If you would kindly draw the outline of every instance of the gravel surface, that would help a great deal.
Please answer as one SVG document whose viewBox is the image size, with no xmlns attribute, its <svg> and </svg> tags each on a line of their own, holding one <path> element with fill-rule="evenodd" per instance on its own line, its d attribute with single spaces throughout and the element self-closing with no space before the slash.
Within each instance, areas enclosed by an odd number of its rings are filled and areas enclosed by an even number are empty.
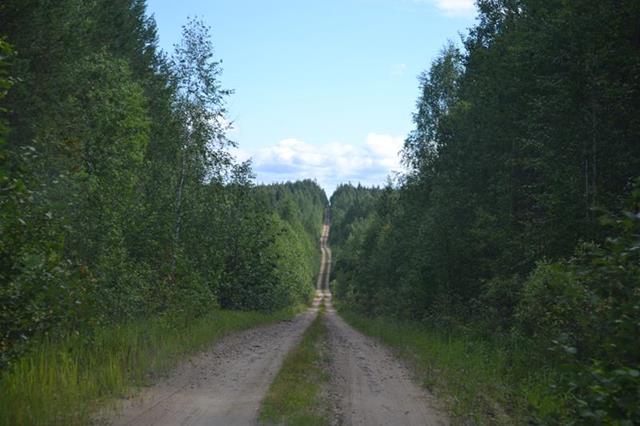
<svg viewBox="0 0 640 426">
<path fill-rule="evenodd" d="M 211 350 L 201 353 L 184 362 L 167 377 L 149 388 L 145 388 L 138 396 L 124 402 L 119 412 L 105 422 L 109 425 L 247 425 L 256 423 L 259 406 L 288 351 L 298 343 L 304 331 L 316 315 L 319 298 L 316 298 L 315 307 L 289 321 L 285 321 L 272 325 L 259 327 L 224 337 L 214 345 Z"/>
<path fill-rule="evenodd" d="M 448 425 L 449 421 L 434 397 L 414 382 L 408 369 L 387 348 L 352 328 L 338 315 L 331 305 L 329 293 L 325 297 L 326 312 L 324 317 L 327 324 L 332 361 L 330 366 L 331 388 L 329 394 L 334 414 L 331 424 L 360 425 Z"/>
<path fill-rule="evenodd" d="M 310 309 L 292 320 L 255 328 L 224 337 L 209 350 L 201 353 L 182 363 L 167 377 L 150 387 L 143 389 L 137 397 L 122 402 L 115 413 L 98 422 L 114 425 L 222 425 L 226 426 L 256 424 L 260 404 L 287 354 L 300 340 L 303 333 L 317 314 L 320 302 L 324 297 L 326 309 L 325 320 L 329 331 L 327 344 L 331 355 L 327 366 L 331 379 L 326 393 L 332 409 L 331 424 L 362 425 L 449 425 L 448 417 L 439 409 L 435 398 L 412 381 L 409 371 L 388 349 L 350 327 L 333 309 L 328 287 L 331 252 L 327 244 L 329 229 L 328 223 L 323 226 L 321 241 L 322 261 L 315 300 Z"/>
</svg>

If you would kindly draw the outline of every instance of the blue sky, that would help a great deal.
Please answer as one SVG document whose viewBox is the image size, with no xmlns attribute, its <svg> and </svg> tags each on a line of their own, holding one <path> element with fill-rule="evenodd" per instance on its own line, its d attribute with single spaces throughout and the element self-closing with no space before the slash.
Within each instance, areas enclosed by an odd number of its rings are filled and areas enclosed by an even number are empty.
<svg viewBox="0 0 640 426">
<path fill-rule="evenodd" d="M 223 60 L 222 85 L 236 91 L 228 100 L 228 119 L 235 124 L 229 135 L 240 147 L 235 153 L 240 160 L 252 158 L 258 183 L 310 178 L 317 179 L 329 195 L 338 183 L 348 181 L 370 185 L 383 184 L 389 174 L 400 170 L 398 152 L 407 133 L 411 128 L 411 117 L 418 92 L 417 75 L 426 68 L 447 40 L 459 41 L 460 37 L 474 22 L 473 0 L 184 0 L 178 2 L 165 0 L 148 0 L 148 12 L 154 15 L 159 29 L 160 46 L 169 53 L 180 38 L 181 27 L 189 16 L 201 18 L 211 27 L 217 58 Z"/>
</svg>

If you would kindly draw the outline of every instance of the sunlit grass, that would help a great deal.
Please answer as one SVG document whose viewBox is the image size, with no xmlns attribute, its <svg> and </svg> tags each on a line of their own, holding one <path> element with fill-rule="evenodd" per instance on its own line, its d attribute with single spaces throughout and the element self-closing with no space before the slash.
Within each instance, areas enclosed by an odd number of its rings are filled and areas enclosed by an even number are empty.
<svg viewBox="0 0 640 426">
<path fill-rule="evenodd" d="M 322 308 L 319 314 L 305 332 L 299 345 L 289 353 L 262 403 L 259 417 L 261 422 L 269 424 L 288 425 L 324 425 L 329 423 L 328 408 L 323 396 L 323 388 L 328 381 L 329 377 L 323 366 L 327 363 L 328 351 L 326 344 L 327 330 L 322 318 L 324 312 Z"/>
<path fill-rule="evenodd" d="M 185 355 L 204 348 L 226 333 L 242 330 L 259 324 L 290 318 L 298 309 L 290 309 L 273 314 L 217 310 L 206 316 L 193 321 L 173 321 L 166 318 L 158 318 L 126 324 L 98 331 L 90 342 L 75 334 L 56 341 L 44 340 L 34 346 L 28 354 L 15 362 L 0 378 L 0 425 L 76 425 L 88 423 L 93 413 L 112 398 L 126 395 L 132 392 L 132 386 L 144 384 L 154 375 L 163 373 L 173 366 Z"/>
<path fill-rule="evenodd" d="M 546 367 L 535 355 L 525 343 L 520 348 L 512 342 L 497 343 L 485 340 L 471 334 L 439 332 L 422 323 L 404 321 L 388 318 L 366 318 L 341 306 L 340 312 L 347 322 L 364 333 L 377 338 L 394 349 L 414 367 L 424 386 L 435 393 L 443 402 L 452 415 L 454 424 L 520 424 L 555 423 L 560 421 L 568 403 L 568 396 L 559 394 L 554 389 L 554 383 L 559 377 L 559 373 Z"/>
</svg>

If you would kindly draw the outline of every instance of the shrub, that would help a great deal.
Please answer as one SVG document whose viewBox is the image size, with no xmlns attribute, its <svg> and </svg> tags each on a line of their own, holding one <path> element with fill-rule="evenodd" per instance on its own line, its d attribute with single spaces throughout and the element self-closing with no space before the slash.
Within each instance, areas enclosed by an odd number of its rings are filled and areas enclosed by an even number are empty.
<svg viewBox="0 0 640 426">
<path fill-rule="evenodd" d="M 525 284 L 516 312 L 520 328 L 562 355 L 562 364 L 571 379 L 565 385 L 575 400 L 575 416 L 589 423 L 624 424 L 639 424 L 640 420 L 640 349 L 638 342 L 640 331 L 640 213 L 628 211 L 616 216 L 605 213 L 601 223 L 611 229 L 611 236 L 602 245 L 583 244 L 569 261 L 554 264 L 540 263 Z M 640 188 L 632 193 L 633 206 L 640 200 Z"/>
<path fill-rule="evenodd" d="M 587 329 L 588 314 L 591 309 L 591 295 L 589 289 L 577 280 L 575 274 L 564 264 L 539 263 L 523 286 L 522 295 L 517 307 L 516 318 L 523 331 L 528 334 L 543 341 L 560 343 L 565 346 L 569 353 L 576 351 L 576 345 Z"/>
<path fill-rule="evenodd" d="M 509 329 L 513 323 L 513 318 L 515 314 L 515 308 L 521 296 L 522 281 L 518 275 L 514 275 L 509 277 L 495 277 L 485 282 L 479 300 L 479 310 L 483 316 L 479 319 L 491 329 L 497 328 L 504 330 Z"/>
</svg>

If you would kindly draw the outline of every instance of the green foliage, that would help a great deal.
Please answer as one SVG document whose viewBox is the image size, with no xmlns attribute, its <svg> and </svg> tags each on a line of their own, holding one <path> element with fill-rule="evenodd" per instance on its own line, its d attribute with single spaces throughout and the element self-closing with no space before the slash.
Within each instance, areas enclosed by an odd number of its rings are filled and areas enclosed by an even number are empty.
<svg viewBox="0 0 640 426">
<path fill-rule="evenodd" d="M 332 245 L 337 247 L 341 247 L 345 240 L 349 237 L 352 224 L 359 219 L 363 219 L 372 213 L 373 208 L 382 190 L 375 188 L 366 188 L 359 185 L 355 187 L 350 184 L 340 184 L 331 197 L 332 229 L 330 237 Z"/>
<path fill-rule="evenodd" d="M 208 26 L 192 19 L 183 27 L 183 38 L 172 57 L 158 51 L 155 22 L 146 13 L 145 0 L 30 2 L 8 0 L 0 7 L 3 37 L 0 41 L 0 173 L 0 368 L 7 369 L 39 348 L 40 342 L 75 334 L 90 342 L 101 329 L 147 318 L 201 318 L 222 306 L 235 309 L 273 311 L 310 300 L 318 254 L 317 245 L 327 195 L 312 181 L 255 188 L 249 163 L 237 163 L 228 149 L 236 145 L 226 138 L 225 100 L 232 92 L 221 87 L 221 61 L 216 59 Z"/>
<path fill-rule="evenodd" d="M 230 191 L 237 200 L 231 205 L 239 207 L 227 210 L 228 217 L 227 222 L 231 226 L 229 238 L 226 242 L 225 271 L 218 294 L 221 305 L 227 308 L 273 310 L 299 302 L 309 302 L 313 293 L 315 277 L 319 267 L 319 252 L 317 246 L 326 198 L 323 190 L 314 182 L 308 180 L 300 182 L 249 187 L 233 186 Z M 274 212 L 268 216 L 263 212 Z"/>
<path fill-rule="evenodd" d="M 534 359 L 545 359 L 539 371 L 553 370 L 559 392 L 572 397 L 571 403 L 552 412 L 533 407 L 531 416 L 546 421 L 568 418 L 577 422 L 634 424 L 637 420 L 638 387 L 635 376 L 638 369 L 638 293 L 637 191 L 632 184 L 640 169 L 640 79 L 637 19 L 640 3 L 608 1 L 487 0 L 478 2 L 480 12 L 477 23 L 463 38 L 461 48 L 449 43 L 421 76 L 413 130 L 406 139 L 403 155 L 409 170 L 396 187 L 390 186 L 362 210 L 360 200 L 368 196 L 368 189 L 339 189 L 332 197 L 335 294 L 358 313 L 425 322 L 431 327 L 470 333 L 479 338 L 524 341 L 531 352 L 528 359 L 513 349 L 521 367 Z M 600 212 L 628 211 L 618 218 L 607 213 L 604 224 L 597 221 Z"/>
<path fill-rule="evenodd" d="M 261 324 L 290 318 L 296 311 L 290 309 L 269 314 L 255 312 L 217 311 L 209 313 L 195 320 L 189 316 L 179 318 L 166 316 L 148 320 L 136 321 L 97 329 L 91 339 L 75 333 L 53 340 L 46 338 L 39 341 L 35 349 L 15 362 L 0 376 L 0 385 L 4 391 L 0 395 L 0 425 L 6 426 L 37 425 L 84 425 L 95 419 L 95 410 L 104 400 L 130 395 L 132 386 L 146 385 L 153 377 L 164 373 L 174 366 L 184 355 L 194 353 L 210 345 L 225 334 Z"/>
<path fill-rule="evenodd" d="M 518 307 L 518 317 L 523 323 L 523 328 L 562 356 L 563 364 L 572 374 L 572 380 L 568 385 L 575 398 L 575 415 L 582 417 L 584 421 L 637 423 L 640 419 L 636 397 L 640 394 L 640 350 L 637 344 L 637 337 L 640 332 L 640 294 L 639 290 L 640 264 L 640 217 L 638 213 L 626 212 L 618 217 L 606 214 L 601 221 L 615 230 L 602 246 L 590 244 L 580 247 L 575 256 L 568 261 L 551 265 L 539 265 L 525 284 L 523 295 Z M 640 198 L 640 192 L 635 188 L 632 199 L 635 206 Z"/>
<path fill-rule="evenodd" d="M 483 338 L 464 330 L 449 331 L 420 322 L 381 316 L 374 318 L 360 314 L 343 305 L 339 305 L 339 311 L 349 323 L 364 333 L 379 339 L 396 350 L 398 354 L 414 367 L 423 385 L 435 393 L 454 417 L 454 424 L 480 424 L 495 425 L 565 423 L 568 418 L 558 417 L 558 413 L 565 413 L 571 402 L 566 394 L 554 386 L 561 377 L 558 372 L 541 366 L 539 361 L 531 360 L 531 351 L 536 349 L 533 343 L 513 336 L 491 339 Z"/>
<path fill-rule="evenodd" d="M 522 281 L 516 274 L 515 276 L 505 278 L 496 276 L 484 283 L 483 288 L 478 300 L 479 306 L 483 311 L 482 317 L 486 327 L 490 329 L 497 327 L 503 331 L 508 331 L 513 324 L 516 307 L 522 297 Z"/>
<path fill-rule="evenodd" d="M 322 310 L 305 332 L 300 343 L 288 354 L 261 405 L 259 417 L 261 421 L 267 424 L 290 425 L 324 425 L 329 424 L 329 411 L 328 402 L 324 391 L 329 378 L 326 368 L 328 353 L 326 338 L 327 331 Z"/>
<path fill-rule="evenodd" d="M 640 391 L 640 354 L 637 343 L 637 336 L 640 331 L 640 295 L 638 291 L 640 272 L 638 249 L 640 241 L 640 218 L 637 213 L 625 212 L 618 216 L 607 213 L 601 218 L 601 223 L 610 229 L 610 237 L 602 244 L 581 244 L 572 258 L 556 263 L 540 262 L 523 284 L 516 280 L 492 280 L 482 299 L 485 309 L 499 310 L 509 308 L 510 314 L 501 317 L 505 326 L 511 327 L 511 334 L 522 335 L 534 342 L 540 353 L 548 358 L 548 363 L 565 376 L 554 385 L 572 397 L 572 404 L 565 409 L 567 415 L 584 422 L 632 424 L 638 421 L 637 396 Z M 633 189 L 630 205 L 637 206 L 640 192 Z"/>
<path fill-rule="evenodd" d="M 585 334 L 584 313 L 593 308 L 589 291 L 576 278 L 575 274 L 558 264 L 540 264 L 532 273 L 524 285 L 521 298 L 515 301 L 518 307 L 517 318 L 520 326 L 526 333 L 538 338 L 547 343 L 554 339 L 561 339 L 571 351 L 575 351 L 576 336 Z"/>
</svg>

